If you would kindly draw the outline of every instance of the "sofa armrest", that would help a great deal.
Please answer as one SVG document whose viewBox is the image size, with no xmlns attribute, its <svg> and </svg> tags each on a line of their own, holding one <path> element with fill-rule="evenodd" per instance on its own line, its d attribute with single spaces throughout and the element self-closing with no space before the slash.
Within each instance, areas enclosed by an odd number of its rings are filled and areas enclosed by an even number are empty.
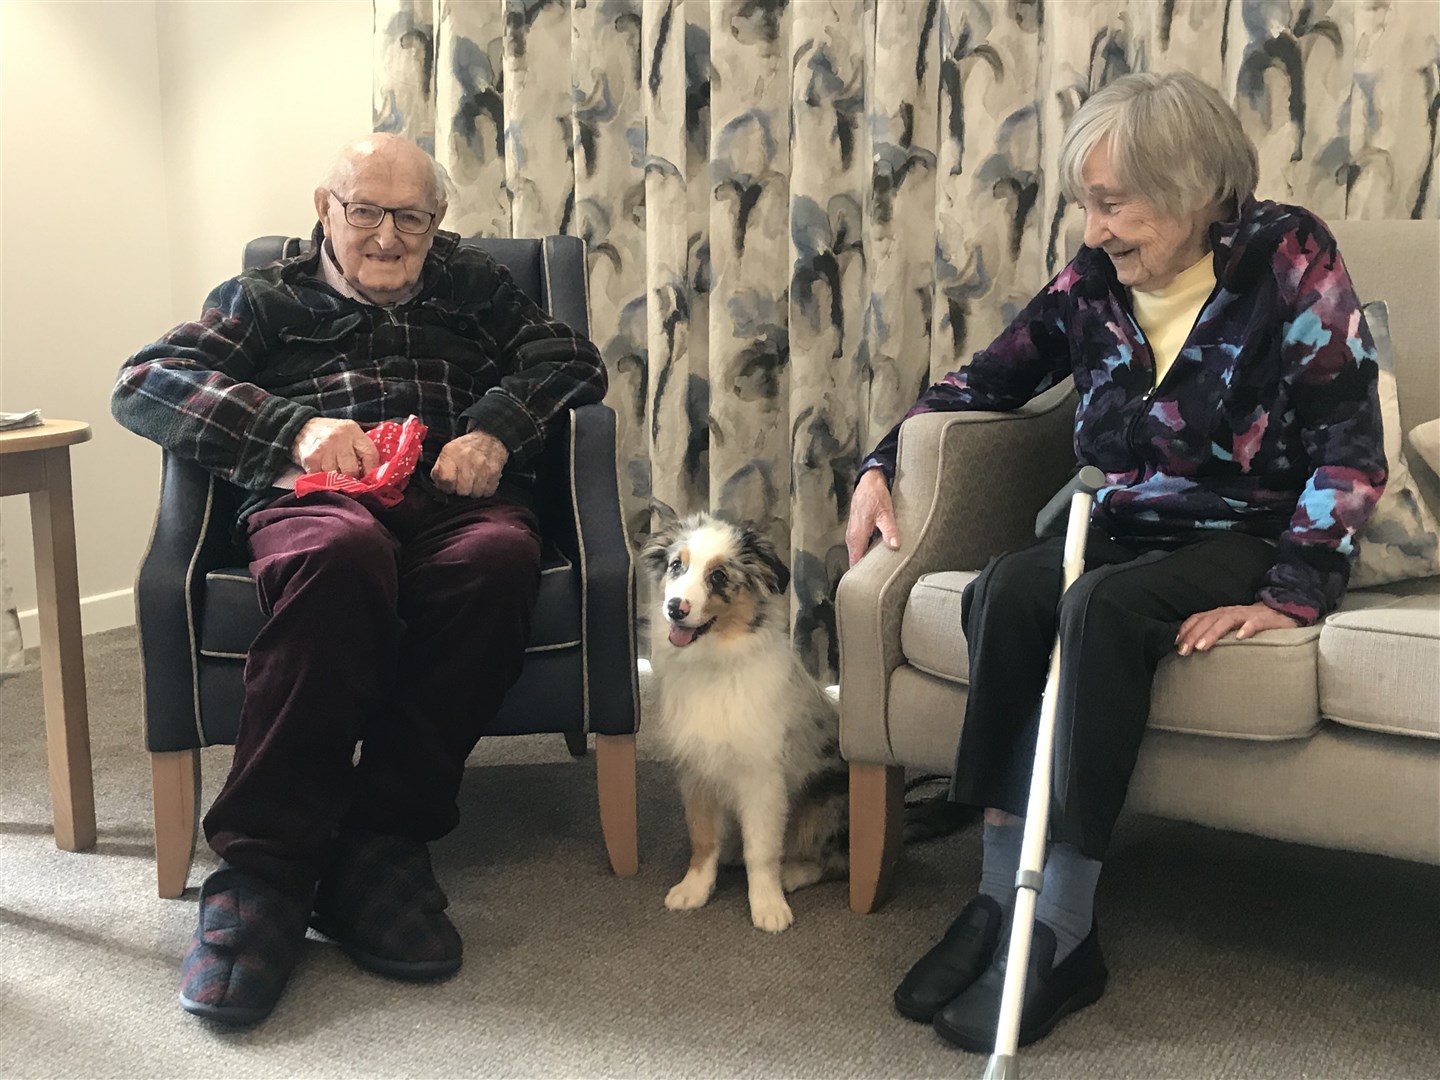
<svg viewBox="0 0 1440 1080">
<path fill-rule="evenodd" d="M 841 752 L 848 761 L 895 764 L 888 740 L 888 686 L 892 672 L 903 663 L 901 623 L 909 592 L 922 574 L 945 570 L 980 569 L 992 556 L 1033 543 L 1035 516 L 1074 470 L 1072 443 L 1076 396 L 1069 380 L 1014 412 L 948 412 L 923 414 L 906 421 L 901 429 L 893 497 L 900 542 L 898 551 L 877 544 L 841 579 L 837 592 L 837 626 L 840 649 Z"/>
</svg>

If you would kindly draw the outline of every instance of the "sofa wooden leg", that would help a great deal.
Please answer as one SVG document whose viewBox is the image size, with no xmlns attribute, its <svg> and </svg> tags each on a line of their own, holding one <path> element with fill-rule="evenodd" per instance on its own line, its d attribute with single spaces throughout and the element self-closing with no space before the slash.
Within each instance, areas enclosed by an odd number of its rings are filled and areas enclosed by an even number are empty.
<svg viewBox="0 0 1440 1080">
<path fill-rule="evenodd" d="M 198 829 L 197 793 L 200 787 L 201 760 L 199 750 L 151 753 L 154 823 L 158 895 L 163 898 L 178 898 L 185 889 L 196 844 Z"/>
<path fill-rule="evenodd" d="M 850 908 L 857 913 L 872 913 L 886 897 L 894 867 L 900 852 L 903 824 L 904 769 L 900 766 L 859 763 L 850 763 Z"/>
<path fill-rule="evenodd" d="M 612 868 L 618 876 L 632 876 L 638 871 L 635 735 L 598 735 L 594 736 L 599 808 L 603 835 Z"/>
</svg>

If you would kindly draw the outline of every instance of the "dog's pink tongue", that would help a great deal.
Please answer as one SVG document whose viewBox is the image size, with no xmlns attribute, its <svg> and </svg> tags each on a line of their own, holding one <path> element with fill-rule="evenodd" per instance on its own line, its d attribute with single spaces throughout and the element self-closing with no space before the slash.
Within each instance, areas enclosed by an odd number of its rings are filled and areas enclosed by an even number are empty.
<svg viewBox="0 0 1440 1080">
<path fill-rule="evenodd" d="M 694 639 L 696 635 L 696 629 L 673 624 L 671 624 L 669 632 L 669 642 L 676 647 L 684 647 L 689 645 Z"/>
</svg>

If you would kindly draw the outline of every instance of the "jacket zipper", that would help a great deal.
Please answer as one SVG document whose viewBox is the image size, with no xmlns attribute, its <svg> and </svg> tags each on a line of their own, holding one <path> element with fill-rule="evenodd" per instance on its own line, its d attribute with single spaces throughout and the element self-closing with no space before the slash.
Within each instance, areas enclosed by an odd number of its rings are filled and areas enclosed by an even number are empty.
<svg viewBox="0 0 1440 1080">
<path fill-rule="evenodd" d="M 1141 419 L 1148 414 L 1150 404 L 1166 378 L 1170 377 L 1175 365 L 1173 360 L 1164 377 L 1156 381 L 1155 375 L 1157 363 L 1153 349 L 1145 332 L 1139 325 L 1130 302 L 1129 289 L 1123 291 L 1124 307 L 1131 322 L 1137 333 L 1137 338 L 1150 355 L 1150 368 L 1152 384 L 1141 398 L 1141 407 L 1132 419 L 1127 435 L 1127 442 L 1138 455 L 1139 448 L 1135 442 L 1134 436 Z M 1216 283 L 1196 314 L 1191 327 L 1181 345 L 1182 352 L 1192 335 L 1201 318 L 1214 298 L 1219 287 L 1218 276 Z M 1175 359 L 1179 358 L 1178 352 Z"/>
</svg>

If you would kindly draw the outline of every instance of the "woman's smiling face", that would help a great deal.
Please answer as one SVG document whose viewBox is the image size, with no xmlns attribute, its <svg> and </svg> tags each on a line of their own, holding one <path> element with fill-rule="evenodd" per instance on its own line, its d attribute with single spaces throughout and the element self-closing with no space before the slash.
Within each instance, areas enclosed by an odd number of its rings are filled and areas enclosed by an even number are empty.
<svg viewBox="0 0 1440 1080">
<path fill-rule="evenodd" d="M 1100 140 L 1089 154 L 1082 171 L 1085 195 L 1082 207 L 1085 213 L 1084 244 L 1104 251 L 1111 259 L 1121 283 L 1140 292 L 1154 292 L 1170 284 L 1178 274 L 1198 262 L 1209 249 L 1208 226 L 1220 216 L 1214 204 L 1180 217 L 1169 217 L 1159 214 L 1149 199 L 1138 193 L 1126 190 L 1116 177 L 1110 162 L 1108 137 Z"/>
</svg>

